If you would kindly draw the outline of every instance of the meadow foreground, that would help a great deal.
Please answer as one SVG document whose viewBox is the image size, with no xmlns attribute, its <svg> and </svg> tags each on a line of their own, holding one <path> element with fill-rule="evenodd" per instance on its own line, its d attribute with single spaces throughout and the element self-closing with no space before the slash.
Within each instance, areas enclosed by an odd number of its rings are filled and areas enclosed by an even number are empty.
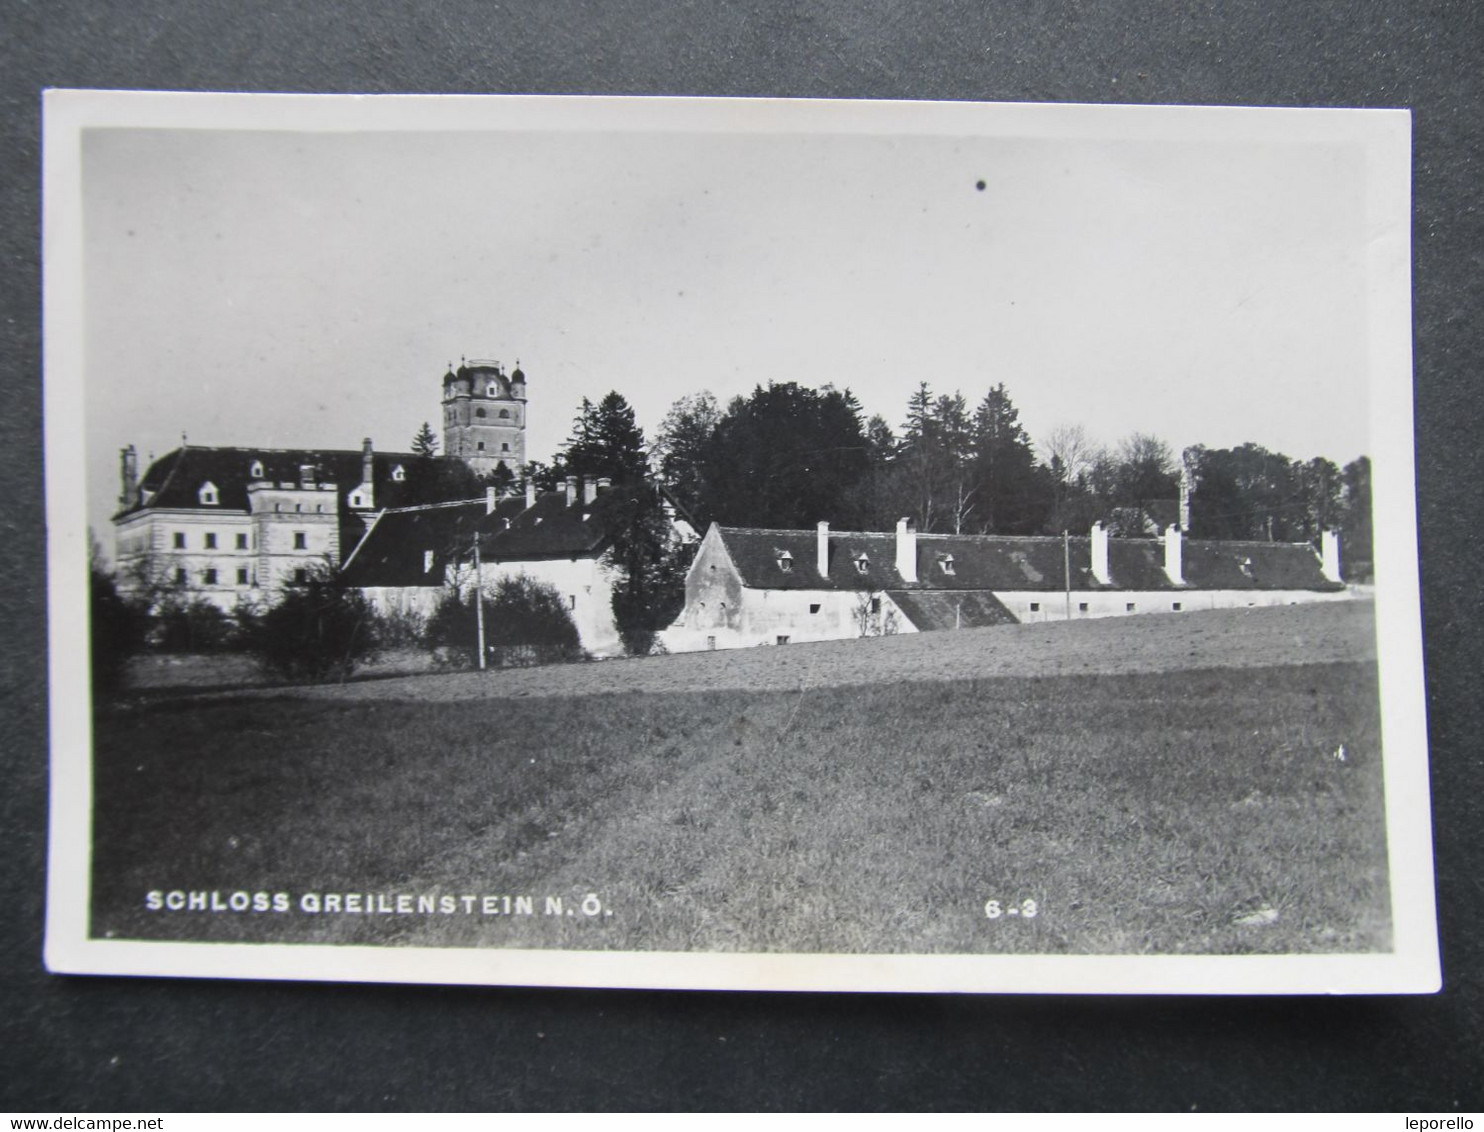
<svg viewBox="0 0 1484 1132">
<path fill-rule="evenodd" d="M 1371 606 L 1357 603 L 1043 625 L 485 674 L 432 675 L 309 688 L 154 694 L 97 709 L 93 933 L 116 938 L 728 951 L 1194 953 L 1387 951 L 1391 941 Z"/>
</svg>

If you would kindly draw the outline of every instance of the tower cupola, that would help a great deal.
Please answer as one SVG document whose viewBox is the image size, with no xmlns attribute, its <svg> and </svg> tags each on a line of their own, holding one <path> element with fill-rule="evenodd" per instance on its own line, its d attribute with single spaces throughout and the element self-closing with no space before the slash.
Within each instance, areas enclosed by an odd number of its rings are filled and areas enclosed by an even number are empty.
<svg viewBox="0 0 1484 1132">
<path fill-rule="evenodd" d="M 494 359 L 465 358 L 456 371 L 451 369 L 443 378 L 444 454 L 462 459 L 479 475 L 488 475 L 501 465 L 518 475 L 525 462 L 526 397 L 524 373 L 517 369 L 508 375 L 499 361 Z"/>
</svg>

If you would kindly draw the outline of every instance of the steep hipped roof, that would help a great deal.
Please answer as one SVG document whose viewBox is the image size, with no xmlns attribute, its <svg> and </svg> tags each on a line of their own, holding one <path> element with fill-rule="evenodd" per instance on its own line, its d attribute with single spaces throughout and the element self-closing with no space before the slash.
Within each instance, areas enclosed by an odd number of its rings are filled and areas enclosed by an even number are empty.
<svg viewBox="0 0 1484 1132">
<path fill-rule="evenodd" d="M 608 548 L 608 508 L 603 507 L 603 496 L 588 504 L 579 495 L 570 506 L 563 491 L 541 492 L 529 509 L 523 496 L 504 497 L 490 513 L 485 499 L 386 511 L 380 516 L 345 565 L 342 576 L 349 585 L 368 587 L 444 585 L 444 568 L 452 562 L 466 563 L 472 558 L 473 538 L 477 532 L 482 560 L 489 563 L 595 558 Z"/>
<path fill-rule="evenodd" d="M 224 511 L 246 511 L 248 507 L 247 484 L 260 480 L 297 484 L 302 466 L 315 465 L 319 482 L 336 484 L 342 497 L 362 482 L 362 450 L 350 450 L 183 446 L 153 461 L 140 480 L 134 501 L 119 512 L 117 517 L 148 509 L 200 509 L 200 487 L 209 482 L 218 489 L 218 503 L 210 509 Z M 373 452 L 373 472 L 377 506 L 396 506 L 407 485 L 392 478 L 398 464 L 408 470 L 419 457 L 410 453 Z M 252 474 L 257 463 L 262 466 L 262 476 Z"/>
<path fill-rule="evenodd" d="M 746 587 L 777 590 L 860 589 L 947 591 L 1062 591 L 1066 586 L 1066 551 L 1061 537 L 917 534 L 917 583 L 908 583 L 896 569 L 896 535 L 876 532 L 829 532 L 828 576 L 822 577 L 817 568 L 817 534 L 813 531 L 717 527 Z M 1334 590 L 1342 587 L 1323 578 L 1319 557 L 1308 544 L 1183 541 L 1183 586 L 1174 586 L 1164 572 L 1164 547 L 1162 539 L 1108 539 L 1111 586 L 1098 584 L 1091 571 L 1091 538 L 1069 539 L 1071 590 L 1286 589 Z M 790 565 L 785 571 L 778 563 L 785 551 Z M 862 554 L 866 558 L 864 571 L 855 565 Z"/>
</svg>

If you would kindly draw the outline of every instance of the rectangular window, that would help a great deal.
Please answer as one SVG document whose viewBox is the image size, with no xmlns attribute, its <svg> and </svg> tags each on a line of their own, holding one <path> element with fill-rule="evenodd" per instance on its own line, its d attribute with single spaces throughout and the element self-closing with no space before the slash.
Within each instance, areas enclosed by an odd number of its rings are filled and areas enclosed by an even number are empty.
<svg viewBox="0 0 1484 1132">
<path fill-rule="evenodd" d="M 294 570 L 294 583 L 301 585 L 306 584 L 308 580 L 308 571 L 304 568 L 298 568 Z"/>
<path fill-rule="evenodd" d="M 217 549 L 217 535 L 213 532 L 207 532 L 205 535 L 205 542 L 204 544 L 206 549 Z"/>
<path fill-rule="evenodd" d="M 881 610 L 881 599 L 879 598 L 872 598 L 870 604 L 870 612 L 873 614 L 879 614 Z"/>
<path fill-rule="evenodd" d="M 1132 602 L 1128 602 L 1125 607 L 1126 611 L 1131 613 L 1136 611 L 1136 604 Z"/>
<path fill-rule="evenodd" d="M 1078 606 L 1079 612 L 1085 613 L 1089 611 L 1089 604 L 1086 602 L 1080 602 Z"/>
<path fill-rule="evenodd" d="M 576 603 L 576 595 L 569 595 L 569 609 L 575 609 Z"/>
<path fill-rule="evenodd" d="M 303 532 L 295 532 L 294 537 L 294 549 L 307 549 L 307 543 L 306 534 Z"/>
<path fill-rule="evenodd" d="M 187 571 L 183 568 L 177 568 L 175 571 L 175 582 L 179 585 L 184 585 L 187 581 Z"/>
<path fill-rule="evenodd" d="M 1041 608 L 1041 603 L 1037 602 L 1030 602 L 1029 608 L 1031 612 L 1039 612 Z"/>
<path fill-rule="evenodd" d="M 175 532 L 173 536 L 173 547 L 176 549 L 185 549 L 186 545 L 186 537 L 184 532 Z"/>
<path fill-rule="evenodd" d="M 709 636 L 706 638 L 707 644 L 707 650 L 715 650 L 717 646 L 717 638 L 714 636 Z"/>
<path fill-rule="evenodd" d="M 778 635 L 776 638 L 776 645 L 785 645 L 790 643 L 790 636 L 786 635 Z"/>
<path fill-rule="evenodd" d="M 811 615 L 815 615 L 819 613 L 821 608 L 821 603 L 811 603 L 809 607 L 809 611 Z"/>
<path fill-rule="evenodd" d="M 214 568 L 207 568 L 204 572 L 204 584 L 211 586 L 217 585 L 218 580 L 218 571 Z"/>
<path fill-rule="evenodd" d="M 1182 611 L 1182 603 L 1177 601 L 1172 603 L 1172 611 Z"/>
<path fill-rule="evenodd" d="M 240 550 L 244 550 L 248 549 L 248 535 L 244 533 L 238 533 L 235 537 L 236 548 Z"/>
<path fill-rule="evenodd" d="M 236 570 L 237 582 L 238 585 L 247 585 L 249 581 L 249 571 L 245 568 L 240 568 Z"/>
</svg>

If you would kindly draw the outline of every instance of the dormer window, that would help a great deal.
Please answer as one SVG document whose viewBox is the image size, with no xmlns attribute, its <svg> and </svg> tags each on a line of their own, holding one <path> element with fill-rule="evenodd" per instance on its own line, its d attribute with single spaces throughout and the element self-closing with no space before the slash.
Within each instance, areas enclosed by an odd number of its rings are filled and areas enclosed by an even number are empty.
<svg viewBox="0 0 1484 1132">
<path fill-rule="evenodd" d="M 864 553 L 858 553 L 853 560 L 857 573 L 864 575 L 868 573 L 870 564 L 868 556 Z"/>
<path fill-rule="evenodd" d="M 954 557 L 950 554 L 944 554 L 939 557 L 939 564 L 943 574 L 948 575 L 955 575 L 955 570 Z"/>
<path fill-rule="evenodd" d="M 775 551 L 778 566 L 781 572 L 788 573 L 792 571 L 792 555 L 787 549 Z"/>
<path fill-rule="evenodd" d="M 405 468 L 399 464 L 393 468 L 391 475 L 392 480 L 396 482 L 401 482 L 405 481 L 406 475 Z"/>
<path fill-rule="evenodd" d="M 1248 556 L 1240 562 L 1239 567 L 1243 575 L 1249 578 L 1253 578 L 1252 569 L 1252 560 Z"/>
<path fill-rule="evenodd" d="M 499 394 L 498 384 L 492 382 L 487 385 L 487 396 L 491 398 L 496 398 Z"/>
<path fill-rule="evenodd" d="M 219 501 L 218 489 L 212 482 L 206 481 L 201 486 L 198 493 L 198 497 L 201 505 L 217 505 Z"/>
<path fill-rule="evenodd" d="M 265 476 L 265 471 L 264 466 L 260 460 L 255 460 L 250 464 L 249 474 L 252 479 L 257 480 L 262 480 Z"/>
</svg>

